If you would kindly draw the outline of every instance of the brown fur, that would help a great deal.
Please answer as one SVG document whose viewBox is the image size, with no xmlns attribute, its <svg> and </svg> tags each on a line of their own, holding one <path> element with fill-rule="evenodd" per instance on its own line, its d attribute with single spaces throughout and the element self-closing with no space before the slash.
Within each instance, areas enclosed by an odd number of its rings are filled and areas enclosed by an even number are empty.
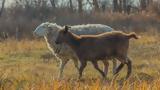
<svg viewBox="0 0 160 90">
<path fill-rule="evenodd" d="M 116 70 L 115 74 L 119 72 L 126 63 L 128 67 L 128 72 L 126 77 L 127 79 L 130 75 L 131 71 L 131 62 L 127 55 L 129 44 L 129 39 L 133 38 L 138 39 L 138 36 L 134 33 L 127 34 L 119 31 L 107 32 L 102 34 L 96 35 L 83 35 L 79 36 L 72 33 L 68 31 L 68 27 L 66 25 L 65 29 L 60 31 L 58 36 L 56 40 L 56 43 L 65 43 L 70 46 L 77 55 L 78 59 L 79 58 L 81 65 L 79 71 L 79 79 L 82 75 L 83 69 L 85 68 L 86 64 L 87 61 L 91 61 L 96 69 L 101 73 L 104 78 L 105 76 L 105 75 L 103 71 L 99 69 L 98 64 L 97 66 L 97 61 L 100 60 L 107 60 L 113 58 L 114 58 L 118 59 L 121 63 L 117 69 Z"/>
</svg>

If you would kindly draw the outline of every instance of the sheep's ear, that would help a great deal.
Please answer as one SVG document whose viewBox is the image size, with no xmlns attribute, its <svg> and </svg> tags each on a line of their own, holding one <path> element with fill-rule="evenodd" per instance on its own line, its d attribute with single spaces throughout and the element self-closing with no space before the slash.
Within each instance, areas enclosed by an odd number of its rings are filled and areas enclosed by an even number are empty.
<svg viewBox="0 0 160 90">
<path fill-rule="evenodd" d="M 69 31 L 68 30 L 72 27 L 68 26 L 65 26 L 65 33 Z"/>
</svg>

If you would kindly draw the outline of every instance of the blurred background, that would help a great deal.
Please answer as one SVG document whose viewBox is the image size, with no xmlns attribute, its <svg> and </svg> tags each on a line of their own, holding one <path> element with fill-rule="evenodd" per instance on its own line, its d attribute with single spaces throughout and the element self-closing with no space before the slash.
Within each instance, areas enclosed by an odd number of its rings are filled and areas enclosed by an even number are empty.
<svg viewBox="0 0 160 90">
<path fill-rule="evenodd" d="M 23 39 L 24 38 L 32 39 L 33 37 L 32 33 L 35 28 L 40 24 L 47 21 L 51 22 L 56 23 L 59 25 L 74 25 L 81 24 L 94 23 L 98 23 L 108 25 L 112 27 L 117 30 L 133 31 L 138 32 L 145 32 L 149 30 L 154 30 L 158 31 L 160 28 L 160 1 L 158 0 L 0 0 L 0 39 L 2 40 L 8 38 L 15 38 L 19 40 Z"/>
</svg>

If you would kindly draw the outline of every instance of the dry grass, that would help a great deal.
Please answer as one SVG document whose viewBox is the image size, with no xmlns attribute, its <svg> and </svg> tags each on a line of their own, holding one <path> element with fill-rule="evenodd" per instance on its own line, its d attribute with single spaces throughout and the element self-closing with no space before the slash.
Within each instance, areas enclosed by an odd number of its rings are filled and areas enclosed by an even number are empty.
<svg viewBox="0 0 160 90">
<path fill-rule="evenodd" d="M 143 33 L 139 35 L 141 35 L 141 39 L 137 40 L 131 40 L 130 47 L 129 55 L 133 60 L 132 59 L 133 65 L 133 71 L 131 76 L 129 80 L 125 81 L 124 82 L 123 77 L 126 75 L 125 70 L 126 72 L 126 67 L 119 73 L 118 77 L 114 78 L 112 74 L 112 65 L 110 65 L 109 74 L 107 80 L 101 80 L 101 78 L 99 74 L 96 70 L 95 71 L 89 62 L 89 64 L 86 69 L 82 80 L 78 80 L 77 78 L 78 74 L 75 68 L 74 67 L 73 62 L 69 62 L 69 63 L 65 69 L 64 76 L 61 80 L 57 79 L 58 72 L 58 68 L 56 62 L 53 60 L 45 64 L 40 56 L 48 52 L 48 50 L 43 40 L 28 40 L 26 39 L 21 41 L 17 41 L 13 39 L 10 39 L 6 41 L 2 42 L 0 42 L 0 89 L 5 90 L 61 90 L 159 90 L 160 88 L 159 84 L 160 82 L 160 60 L 159 62 L 160 56 L 159 57 L 160 49 L 160 45 L 159 38 L 160 38 L 159 34 L 155 33 Z M 102 64 L 101 62 L 100 65 Z"/>
</svg>

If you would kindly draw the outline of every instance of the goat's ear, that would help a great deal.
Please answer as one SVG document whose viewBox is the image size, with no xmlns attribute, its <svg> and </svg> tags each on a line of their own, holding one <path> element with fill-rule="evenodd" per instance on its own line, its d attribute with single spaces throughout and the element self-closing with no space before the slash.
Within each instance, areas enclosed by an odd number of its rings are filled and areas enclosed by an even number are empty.
<svg viewBox="0 0 160 90">
<path fill-rule="evenodd" d="M 72 27 L 68 26 L 65 26 L 65 33 L 69 31 L 68 30 Z"/>
</svg>

